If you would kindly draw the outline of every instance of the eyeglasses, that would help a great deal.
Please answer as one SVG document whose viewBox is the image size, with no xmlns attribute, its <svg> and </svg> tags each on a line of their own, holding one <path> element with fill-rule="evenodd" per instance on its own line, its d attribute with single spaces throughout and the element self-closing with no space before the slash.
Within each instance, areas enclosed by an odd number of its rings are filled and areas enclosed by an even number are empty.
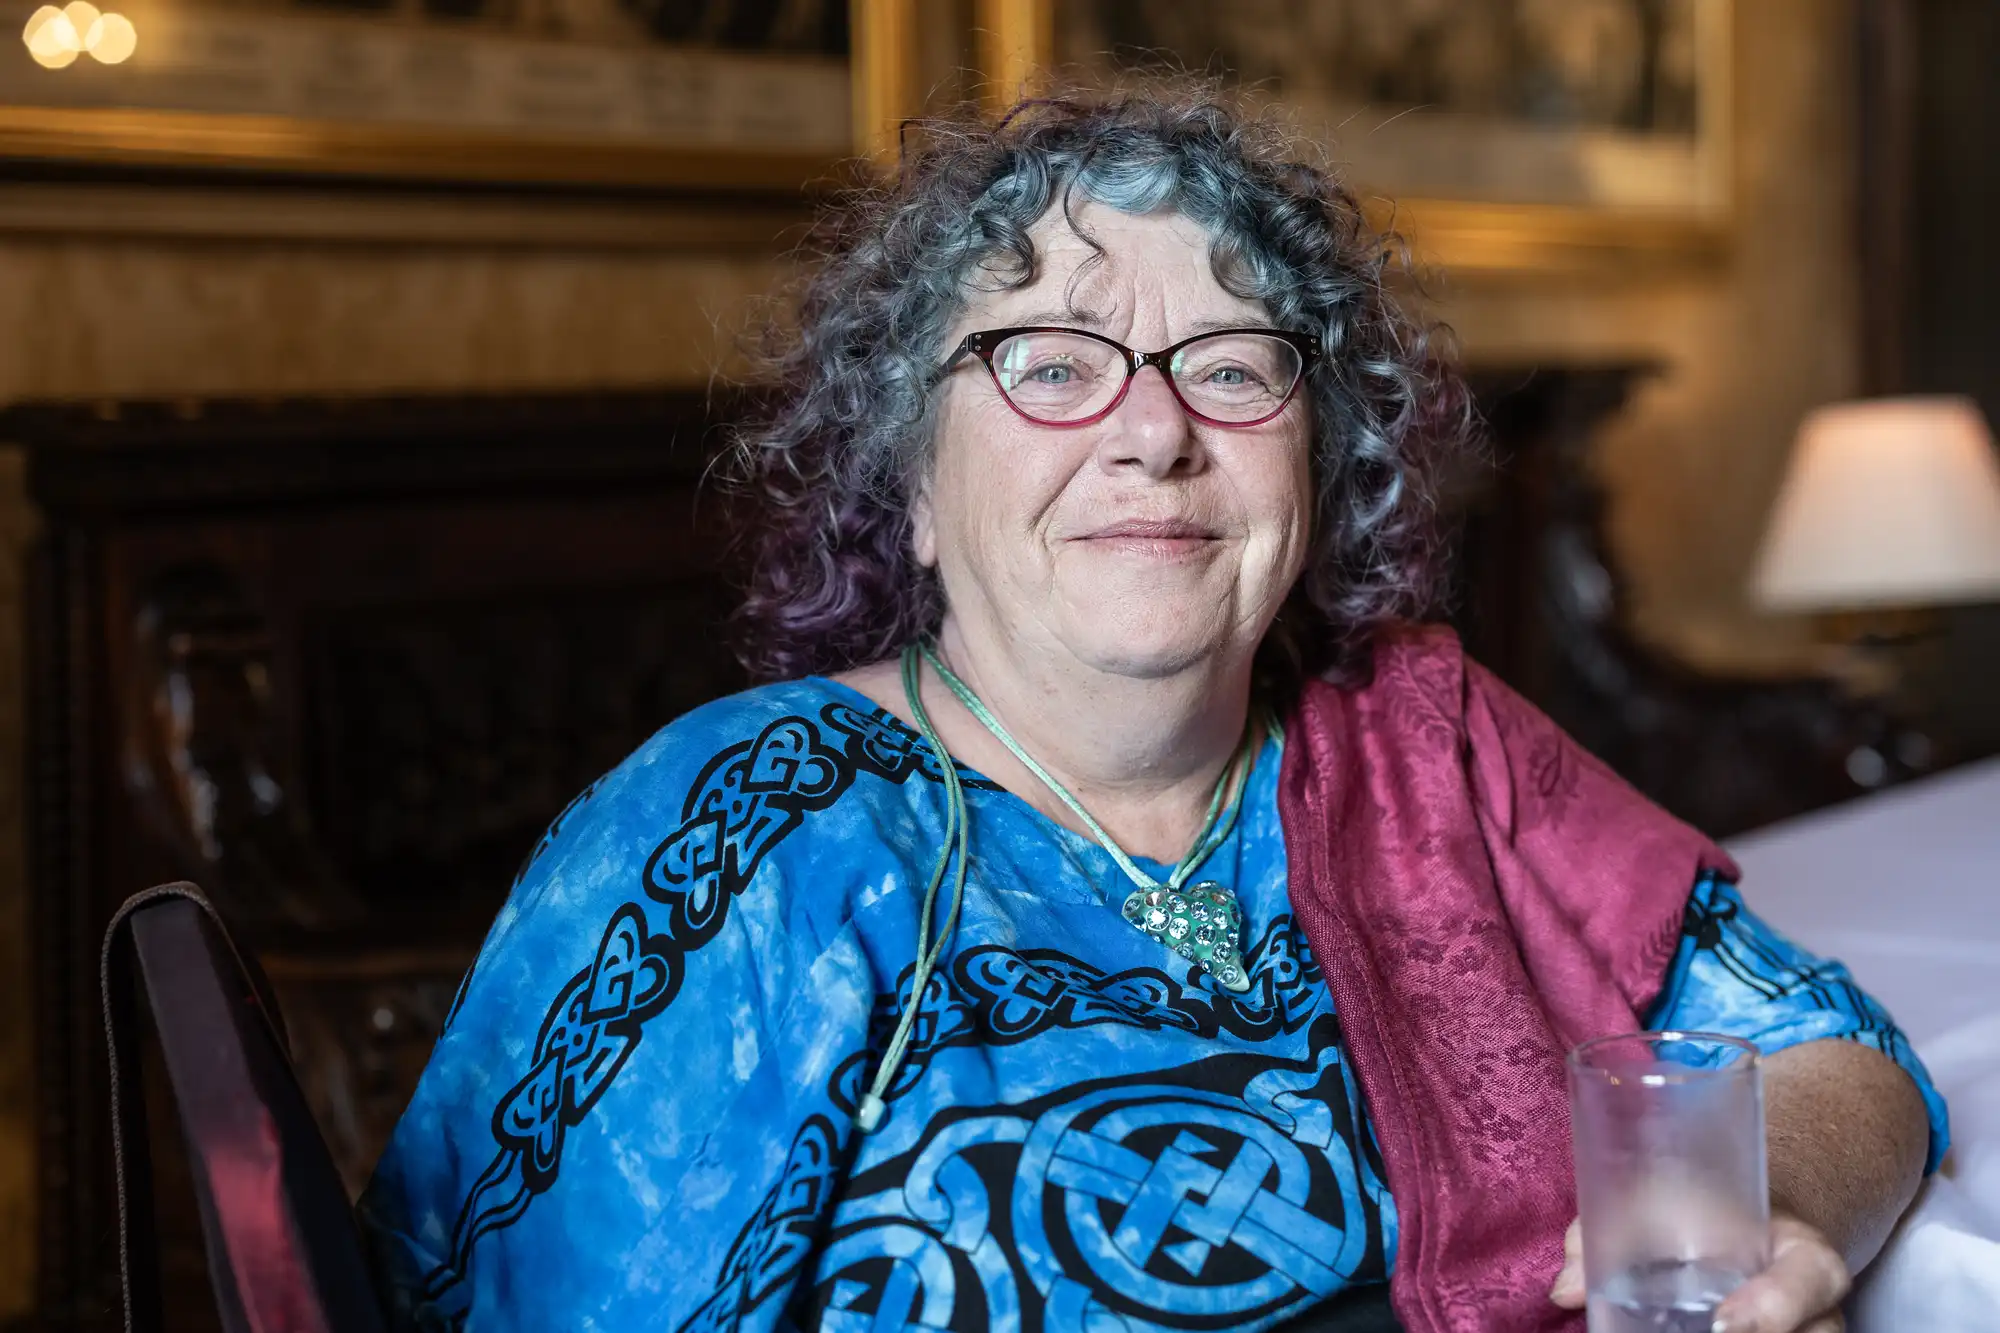
<svg viewBox="0 0 2000 1333">
<path fill-rule="evenodd" d="M 1285 409 L 1322 349 L 1316 336 L 1269 329 L 1226 329 L 1199 334 L 1156 352 L 1139 352 L 1101 335 L 1067 327 L 1029 326 L 970 333 L 937 372 L 940 379 L 971 356 L 984 363 L 1005 401 L 1024 419 L 1045 426 L 1083 426 L 1101 420 L 1122 402 L 1136 373 L 1148 364 L 1158 368 L 1181 407 L 1196 420 L 1215 426 L 1242 428 L 1269 422 Z"/>
</svg>

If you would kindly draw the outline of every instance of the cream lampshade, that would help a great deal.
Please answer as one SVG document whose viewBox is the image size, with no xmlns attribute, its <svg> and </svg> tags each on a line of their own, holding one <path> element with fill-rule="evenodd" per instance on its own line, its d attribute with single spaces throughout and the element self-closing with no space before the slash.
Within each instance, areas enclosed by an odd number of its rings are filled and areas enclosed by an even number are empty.
<svg viewBox="0 0 2000 1333">
<path fill-rule="evenodd" d="M 1803 422 L 1755 569 L 1751 588 L 1759 604 L 1776 611 L 1853 611 L 2000 600 L 2000 468 L 1986 424 L 1972 401 L 1961 397 L 1906 397 L 1836 404 L 1812 412 Z"/>
</svg>

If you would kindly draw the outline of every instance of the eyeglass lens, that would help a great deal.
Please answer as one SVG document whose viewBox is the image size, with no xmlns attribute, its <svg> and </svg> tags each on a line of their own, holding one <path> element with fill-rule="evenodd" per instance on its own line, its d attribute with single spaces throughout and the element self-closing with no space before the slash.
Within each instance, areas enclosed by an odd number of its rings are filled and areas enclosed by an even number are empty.
<svg viewBox="0 0 2000 1333">
<path fill-rule="evenodd" d="M 1079 422 L 1104 410 L 1116 398 L 1127 377 L 1127 362 L 1118 348 L 1097 340 L 1065 332 L 1033 332 L 1012 335 L 997 346 L 990 362 L 999 387 L 1016 409 L 1036 421 L 1052 424 Z M 1187 405 L 1201 415 L 1222 422 L 1254 422 L 1273 415 L 1286 400 L 1303 370 L 1299 350 L 1287 340 L 1257 333 L 1221 332 L 1193 340 L 1176 352 L 1170 365 L 1174 385 Z"/>
</svg>

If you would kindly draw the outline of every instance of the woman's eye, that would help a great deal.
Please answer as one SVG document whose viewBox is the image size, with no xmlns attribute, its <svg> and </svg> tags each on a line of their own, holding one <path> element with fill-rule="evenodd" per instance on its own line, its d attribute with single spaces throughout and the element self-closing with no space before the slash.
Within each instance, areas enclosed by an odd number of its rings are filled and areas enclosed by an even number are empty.
<svg viewBox="0 0 2000 1333">
<path fill-rule="evenodd" d="M 1032 369 L 1025 378 L 1030 381 L 1052 386 L 1070 383 L 1075 377 L 1075 367 L 1068 362 L 1053 362 Z"/>
<path fill-rule="evenodd" d="M 1207 370 L 1202 377 L 1203 382 L 1216 387 L 1245 387 L 1259 382 L 1256 376 L 1247 368 L 1236 365 L 1218 365 Z"/>
</svg>

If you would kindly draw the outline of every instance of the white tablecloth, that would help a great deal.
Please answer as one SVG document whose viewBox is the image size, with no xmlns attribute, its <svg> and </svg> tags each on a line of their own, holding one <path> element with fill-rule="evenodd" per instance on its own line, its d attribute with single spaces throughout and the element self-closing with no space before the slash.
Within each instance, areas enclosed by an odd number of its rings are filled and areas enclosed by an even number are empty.
<svg viewBox="0 0 2000 1333">
<path fill-rule="evenodd" d="M 1993 760 L 1744 836 L 1729 845 L 1743 867 L 1745 896 L 1756 911 L 1805 946 L 1846 960 L 1860 983 L 1885 1003 L 1913 1042 L 1950 1104 L 1954 1148 L 1943 1169 L 1929 1181 L 1882 1256 L 1864 1275 L 1851 1307 L 1854 1333 L 1992 1333 L 2000 1328 L 2000 760 Z"/>
</svg>

